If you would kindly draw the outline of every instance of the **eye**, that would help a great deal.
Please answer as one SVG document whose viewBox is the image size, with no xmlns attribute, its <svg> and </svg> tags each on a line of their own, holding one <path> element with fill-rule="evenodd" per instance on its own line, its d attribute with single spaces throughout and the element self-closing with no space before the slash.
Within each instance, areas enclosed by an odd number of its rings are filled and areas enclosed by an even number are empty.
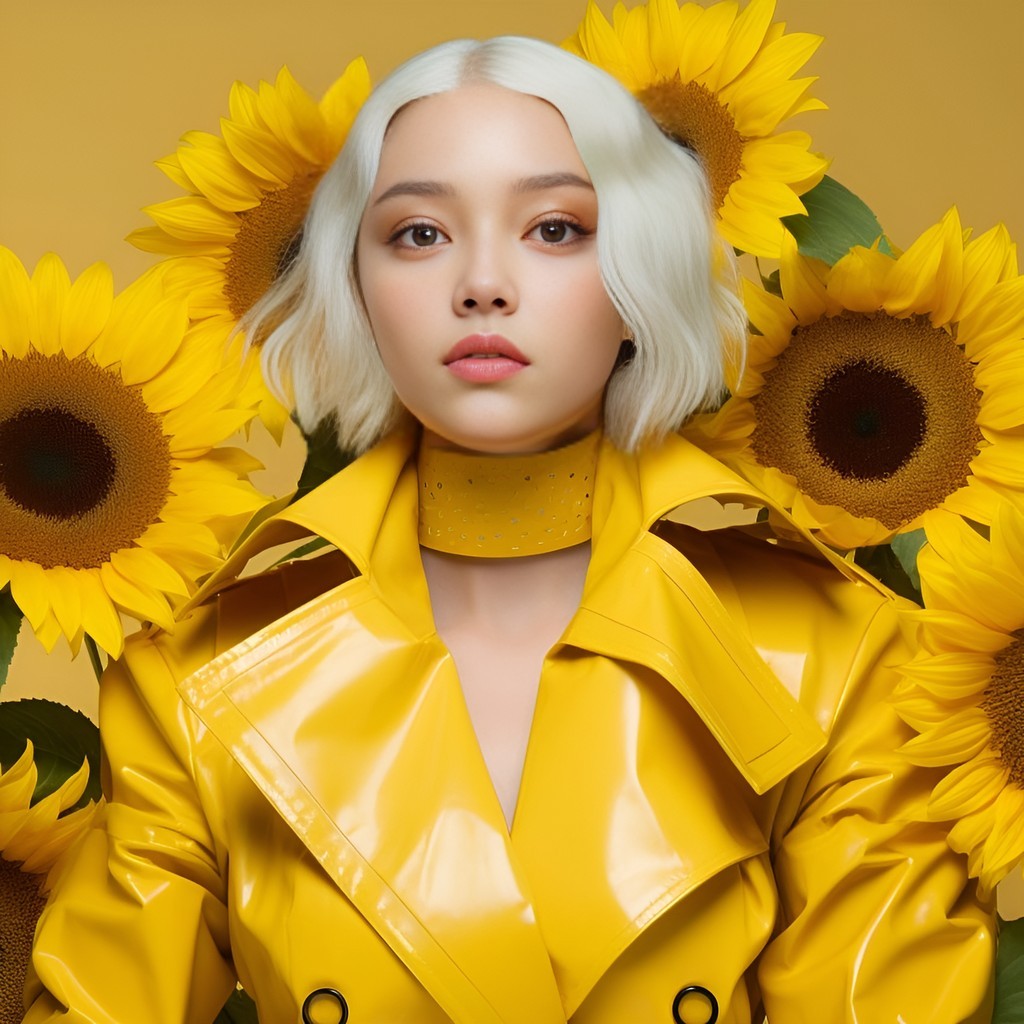
<svg viewBox="0 0 1024 1024">
<path fill-rule="evenodd" d="M 396 243 L 402 246 L 412 248 L 426 248 L 435 246 L 441 242 L 450 240 L 437 226 L 426 223 L 419 223 L 406 226 L 393 234 L 389 240 L 390 243 Z"/>
<path fill-rule="evenodd" d="M 528 234 L 528 237 L 533 237 L 540 241 L 552 245 L 567 245 L 591 233 L 575 220 L 564 218 L 549 218 L 536 225 Z"/>
</svg>

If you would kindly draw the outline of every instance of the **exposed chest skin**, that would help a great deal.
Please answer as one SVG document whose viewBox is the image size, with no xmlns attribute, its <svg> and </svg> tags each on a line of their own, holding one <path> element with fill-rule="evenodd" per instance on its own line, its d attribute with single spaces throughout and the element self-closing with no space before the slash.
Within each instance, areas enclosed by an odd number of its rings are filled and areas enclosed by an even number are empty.
<svg viewBox="0 0 1024 1024">
<path fill-rule="evenodd" d="M 476 736 L 510 830 L 514 817 L 543 663 L 579 606 L 590 553 L 589 542 L 559 551 L 525 557 L 488 559 L 450 555 L 425 549 L 421 551 L 437 632 L 453 657 Z"/>
</svg>

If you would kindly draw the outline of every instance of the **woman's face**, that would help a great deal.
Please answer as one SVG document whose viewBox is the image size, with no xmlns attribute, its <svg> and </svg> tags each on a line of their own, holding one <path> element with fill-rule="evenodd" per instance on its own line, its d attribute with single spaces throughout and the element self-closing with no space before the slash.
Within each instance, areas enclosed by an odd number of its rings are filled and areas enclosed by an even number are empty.
<svg viewBox="0 0 1024 1024">
<path fill-rule="evenodd" d="M 401 401 L 425 427 L 425 442 L 495 453 L 545 450 L 575 439 L 598 426 L 604 389 L 614 365 L 625 330 L 600 278 L 596 249 L 597 199 L 568 129 L 557 109 L 540 99 L 488 84 L 474 84 L 416 101 L 395 116 L 386 136 L 377 177 L 359 232 L 357 262 L 361 291 L 379 352 Z"/>
</svg>

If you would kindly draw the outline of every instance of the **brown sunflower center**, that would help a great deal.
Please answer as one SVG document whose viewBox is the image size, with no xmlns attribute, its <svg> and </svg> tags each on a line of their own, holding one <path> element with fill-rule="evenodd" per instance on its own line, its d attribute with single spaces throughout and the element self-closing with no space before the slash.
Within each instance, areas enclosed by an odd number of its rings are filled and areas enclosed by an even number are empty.
<svg viewBox="0 0 1024 1024">
<path fill-rule="evenodd" d="M 24 1016 L 22 996 L 36 923 L 45 904 L 45 899 L 40 893 L 38 876 L 21 871 L 17 864 L 0 859 L 0 1024 L 20 1024 Z"/>
<path fill-rule="evenodd" d="M 1019 788 L 1024 786 L 1024 629 L 1014 633 L 1014 640 L 995 657 L 995 669 L 980 706 L 985 710 L 992 728 L 992 746 L 998 752 L 1000 760 L 1009 773 L 1010 781 Z"/>
<path fill-rule="evenodd" d="M 233 316 L 240 318 L 259 300 L 271 285 L 293 262 L 301 245 L 302 226 L 313 193 L 321 175 L 320 171 L 297 177 L 280 190 L 264 192 L 257 207 L 238 213 L 240 227 L 230 247 L 231 251 L 225 269 L 224 293 Z"/>
<path fill-rule="evenodd" d="M 111 449 L 95 426 L 60 408 L 25 409 L 0 425 L 0 488 L 17 504 L 40 515 L 65 518 L 83 514 L 101 503 L 108 493 L 114 477 L 115 463 Z"/>
<path fill-rule="evenodd" d="M 764 376 L 764 386 L 752 400 L 756 423 L 750 442 L 758 461 L 794 476 L 803 491 L 822 504 L 838 506 L 857 516 L 874 518 L 893 530 L 937 506 L 966 482 L 981 436 L 977 423 L 979 400 L 972 365 L 948 333 L 933 327 L 925 317 L 898 319 L 882 314 L 845 313 L 796 329 L 789 344 Z"/>
<path fill-rule="evenodd" d="M 87 359 L 33 354 L 23 359 L 0 358 L 0 554 L 50 567 L 59 565 L 81 568 L 98 567 L 115 551 L 131 545 L 158 516 L 167 499 L 171 478 L 171 457 L 160 418 L 148 409 L 138 387 L 127 387 L 116 373 L 103 369 Z"/>
<path fill-rule="evenodd" d="M 832 467 L 842 476 L 863 479 L 883 479 L 893 474 L 907 461 L 924 439 L 926 423 L 924 399 L 918 390 L 897 372 L 883 365 L 858 361 L 839 367 L 823 381 L 811 401 L 808 417 L 808 427 L 812 445 L 824 462 Z"/>
<path fill-rule="evenodd" d="M 675 141 L 694 151 L 701 161 L 707 175 L 714 209 L 720 209 L 731 185 L 740 178 L 744 139 L 737 130 L 734 118 L 709 89 L 695 81 L 684 83 L 678 75 L 671 79 L 651 85 L 636 96 L 665 133 Z"/>
</svg>

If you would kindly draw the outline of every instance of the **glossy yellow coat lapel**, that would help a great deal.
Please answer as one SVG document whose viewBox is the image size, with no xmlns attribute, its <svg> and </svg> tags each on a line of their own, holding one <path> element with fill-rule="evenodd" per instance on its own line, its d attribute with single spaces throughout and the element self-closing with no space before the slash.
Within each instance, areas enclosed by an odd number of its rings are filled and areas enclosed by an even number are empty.
<svg viewBox="0 0 1024 1024">
<path fill-rule="evenodd" d="M 594 554 L 580 609 L 555 652 L 576 649 L 605 658 L 566 659 L 544 672 L 512 837 L 507 831 L 469 720 L 452 660 L 434 631 L 416 540 L 416 490 L 411 435 L 395 435 L 337 477 L 256 530 L 211 589 L 264 547 L 311 533 L 327 538 L 346 554 L 361 575 L 269 625 L 183 682 L 179 690 L 352 901 L 455 1022 L 563 1022 L 634 936 L 715 871 L 764 849 L 764 840 L 741 802 L 728 798 L 741 776 L 758 793 L 775 784 L 822 746 L 823 735 L 762 661 L 740 624 L 683 556 L 646 530 L 661 514 L 707 494 L 758 498 L 722 467 L 679 439 L 635 459 L 604 445 L 596 474 Z M 666 723 L 652 672 L 686 700 Z M 734 779 L 695 729 L 686 716 L 702 721 L 739 773 Z"/>
</svg>

